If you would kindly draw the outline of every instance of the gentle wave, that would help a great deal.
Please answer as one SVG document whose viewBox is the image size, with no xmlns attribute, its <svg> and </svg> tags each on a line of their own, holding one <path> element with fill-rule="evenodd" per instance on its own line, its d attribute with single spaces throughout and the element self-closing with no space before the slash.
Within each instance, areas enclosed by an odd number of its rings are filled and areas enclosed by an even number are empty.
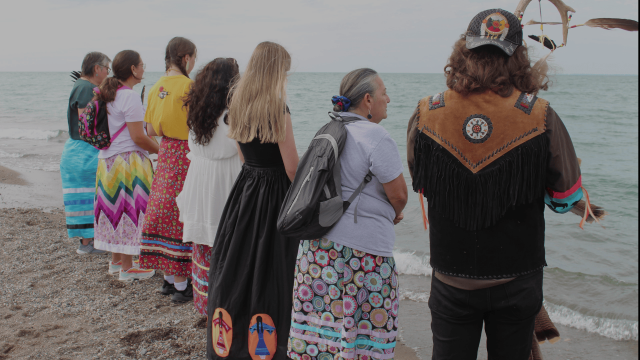
<svg viewBox="0 0 640 360">
<path fill-rule="evenodd" d="M 586 315 L 580 313 L 563 306 L 553 304 L 545 300 L 544 305 L 548 313 L 550 318 L 554 323 L 590 332 L 616 340 L 631 340 L 638 341 L 638 321 L 602 318 Z M 428 303 L 430 293 L 401 289 L 399 296 L 400 300 L 408 300 L 425 303 Z"/>
<path fill-rule="evenodd" d="M 396 268 L 399 274 L 414 275 L 431 276 L 432 272 L 432 268 L 429 264 L 429 256 L 422 256 L 416 255 L 416 252 L 410 252 L 394 251 L 394 257 L 396 265 Z"/>
<path fill-rule="evenodd" d="M 638 341 L 638 321 L 618 319 L 599 318 L 594 316 L 584 315 L 576 311 L 563 306 L 553 304 L 545 301 L 544 304 L 551 320 L 555 323 L 583 330 L 617 340 L 631 340 Z"/>
<path fill-rule="evenodd" d="M 40 140 L 47 140 L 58 137 L 63 135 L 67 131 L 59 130 L 43 130 L 21 129 L 2 129 L 0 132 L 0 138 L 7 139 L 17 139 Z"/>
<path fill-rule="evenodd" d="M 24 156 L 24 154 L 14 153 L 10 153 L 0 150 L 0 158 L 20 158 Z"/>
</svg>

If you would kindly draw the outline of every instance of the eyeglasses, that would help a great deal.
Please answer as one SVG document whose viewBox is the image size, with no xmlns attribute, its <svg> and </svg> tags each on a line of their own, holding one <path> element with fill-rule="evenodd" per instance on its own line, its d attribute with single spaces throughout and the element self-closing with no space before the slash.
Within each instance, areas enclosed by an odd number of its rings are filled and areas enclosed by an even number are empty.
<svg viewBox="0 0 640 360">
<path fill-rule="evenodd" d="M 146 70 L 146 64 L 142 63 L 141 63 L 137 66 L 142 66 L 143 70 Z"/>
<path fill-rule="evenodd" d="M 100 65 L 101 67 L 106 68 L 108 73 L 112 72 L 111 71 L 111 68 L 107 66 L 101 65 Z"/>
</svg>

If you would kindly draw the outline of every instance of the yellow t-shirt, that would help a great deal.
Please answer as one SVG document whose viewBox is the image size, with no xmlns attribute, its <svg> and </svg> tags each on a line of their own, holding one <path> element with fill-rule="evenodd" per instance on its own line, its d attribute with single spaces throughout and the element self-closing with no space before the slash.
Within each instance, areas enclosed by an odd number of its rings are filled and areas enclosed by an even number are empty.
<svg viewBox="0 0 640 360">
<path fill-rule="evenodd" d="M 144 121 L 151 124 L 157 134 L 161 126 L 163 135 L 175 139 L 184 140 L 188 140 L 189 129 L 187 125 L 187 108 L 183 108 L 183 97 L 188 93 L 192 80 L 183 75 L 176 76 L 164 76 L 159 79 L 151 89 L 148 96 L 148 104 Z"/>
</svg>

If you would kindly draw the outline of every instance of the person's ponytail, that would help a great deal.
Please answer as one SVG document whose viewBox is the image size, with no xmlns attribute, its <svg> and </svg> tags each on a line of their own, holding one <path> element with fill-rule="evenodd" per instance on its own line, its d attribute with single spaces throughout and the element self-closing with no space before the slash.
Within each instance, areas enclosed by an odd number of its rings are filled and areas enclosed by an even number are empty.
<svg viewBox="0 0 640 360">
<path fill-rule="evenodd" d="M 111 102 L 115 100 L 117 90 L 121 85 L 119 80 L 114 77 L 107 77 L 102 83 L 99 88 L 100 92 L 96 95 L 97 99 L 101 100 L 107 103 Z"/>
</svg>

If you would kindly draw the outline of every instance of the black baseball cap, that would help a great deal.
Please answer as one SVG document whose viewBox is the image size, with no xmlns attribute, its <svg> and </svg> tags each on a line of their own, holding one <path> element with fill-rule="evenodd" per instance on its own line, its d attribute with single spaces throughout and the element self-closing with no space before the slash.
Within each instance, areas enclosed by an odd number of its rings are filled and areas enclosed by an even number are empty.
<svg viewBox="0 0 640 360">
<path fill-rule="evenodd" d="M 490 45 L 498 47 L 509 56 L 512 56 L 517 47 L 522 45 L 522 29 L 521 24 L 517 17 L 512 13 L 502 9 L 489 9 L 481 12 L 474 17 L 468 27 L 466 37 L 466 45 L 467 49 L 473 49 L 481 46 Z"/>
</svg>

